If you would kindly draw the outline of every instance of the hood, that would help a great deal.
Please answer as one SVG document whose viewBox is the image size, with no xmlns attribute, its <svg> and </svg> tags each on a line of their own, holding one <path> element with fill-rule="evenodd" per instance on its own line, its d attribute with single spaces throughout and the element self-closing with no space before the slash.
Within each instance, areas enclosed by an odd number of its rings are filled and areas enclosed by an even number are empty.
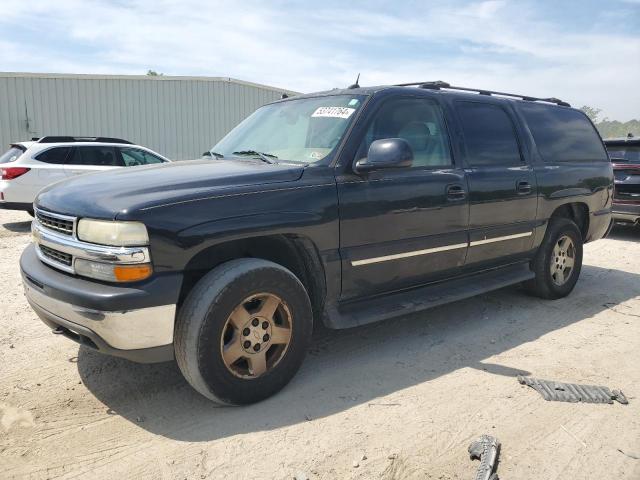
<svg viewBox="0 0 640 480">
<path fill-rule="evenodd" d="M 254 191 L 264 185 L 299 180 L 304 170 L 304 165 L 272 164 L 250 160 L 226 160 L 202 159 L 155 165 L 124 168 L 78 176 L 46 187 L 38 195 L 35 203 L 37 207 L 59 213 L 82 217 L 105 218 L 114 218 L 120 213 L 130 213 L 142 208 L 214 195 L 249 189 Z"/>
</svg>

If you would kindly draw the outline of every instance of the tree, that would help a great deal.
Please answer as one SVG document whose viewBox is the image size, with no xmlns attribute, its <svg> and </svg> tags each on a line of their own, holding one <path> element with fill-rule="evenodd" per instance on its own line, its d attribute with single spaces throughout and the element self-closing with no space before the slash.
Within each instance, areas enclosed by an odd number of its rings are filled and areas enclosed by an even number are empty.
<svg viewBox="0 0 640 480">
<path fill-rule="evenodd" d="M 601 109 L 584 105 L 579 109 L 582 111 L 592 120 L 601 136 L 606 139 L 611 138 L 625 137 L 630 133 L 635 136 L 640 136 L 640 120 L 633 119 L 626 122 L 622 122 L 615 120 L 610 120 L 606 117 L 602 119 L 598 118 L 601 112 Z"/>
<path fill-rule="evenodd" d="M 627 122 L 611 121 L 606 119 L 596 124 L 596 127 L 603 138 L 616 138 L 625 137 L 630 133 L 634 136 L 640 136 L 640 120 L 634 119 Z"/>
<path fill-rule="evenodd" d="M 148 70 L 146 74 L 148 76 L 164 76 L 164 74 L 163 73 L 159 73 L 153 70 Z"/>
<path fill-rule="evenodd" d="M 598 117 L 601 113 L 601 109 L 592 107 L 585 105 L 584 105 L 579 109 L 582 111 L 589 117 L 594 124 L 599 122 L 598 121 Z"/>
</svg>

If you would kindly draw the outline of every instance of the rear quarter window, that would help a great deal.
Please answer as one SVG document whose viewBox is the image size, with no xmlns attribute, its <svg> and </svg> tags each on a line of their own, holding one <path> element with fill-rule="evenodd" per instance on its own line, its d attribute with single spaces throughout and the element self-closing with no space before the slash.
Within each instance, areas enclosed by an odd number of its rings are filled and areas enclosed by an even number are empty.
<svg viewBox="0 0 640 480">
<path fill-rule="evenodd" d="M 520 109 L 528 125 L 540 154 L 545 162 L 550 163 L 569 161 L 608 161 L 608 157 L 597 132 L 586 116 L 581 112 L 571 108 L 529 103 L 520 104 Z"/>
<path fill-rule="evenodd" d="M 41 153 L 36 156 L 36 160 L 46 163 L 53 164 L 63 164 L 65 163 L 70 151 L 70 147 L 55 147 L 57 148 L 52 148 Z"/>
<path fill-rule="evenodd" d="M 15 147 L 11 147 L 10 149 L 0 156 L 0 164 L 9 163 L 14 161 L 18 158 L 23 154 L 23 150 L 19 148 Z"/>
</svg>

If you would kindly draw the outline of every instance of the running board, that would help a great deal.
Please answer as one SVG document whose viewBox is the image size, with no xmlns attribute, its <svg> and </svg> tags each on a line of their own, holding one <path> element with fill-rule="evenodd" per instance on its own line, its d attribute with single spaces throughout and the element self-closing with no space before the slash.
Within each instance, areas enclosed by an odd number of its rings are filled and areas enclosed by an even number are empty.
<svg viewBox="0 0 640 480">
<path fill-rule="evenodd" d="M 422 287 L 378 296 L 327 307 L 326 323 L 328 327 L 336 329 L 349 328 L 406 315 L 474 296 L 528 280 L 534 278 L 535 274 L 531 271 L 527 262 L 494 269 L 466 276 L 427 285 Z"/>
</svg>

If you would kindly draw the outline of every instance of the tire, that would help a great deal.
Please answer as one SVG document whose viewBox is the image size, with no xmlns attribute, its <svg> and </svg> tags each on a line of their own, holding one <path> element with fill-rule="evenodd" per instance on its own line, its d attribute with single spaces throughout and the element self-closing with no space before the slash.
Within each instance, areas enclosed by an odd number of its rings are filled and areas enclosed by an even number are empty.
<svg viewBox="0 0 640 480">
<path fill-rule="evenodd" d="M 557 299 L 567 296 L 574 288 L 581 270 L 583 251 L 583 244 L 581 232 L 575 223 L 565 218 L 550 218 L 545 236 L 532 263 L 532 269 L 535 274 L 535 278 L 527 282 L 526 286 L 532 294 L 545 299 Z M 569 242 L 564 242 L 564 239 L 569 239 L 573 246 L 563 255 L 556 255 L 556 251 L 562 253 L 562 245 L 569 246 Z M 567 267 L 572 259 L 573 265 L 569 271 Z M 557 245 L 560 249 L 556 250 Z"/>
<path fill-rule="evenodd" d="M 175 357 L 182 374 L 193 388 L 214 402 L 230 405 L 240 405 L 258 402 L 278 392 L 293 378 L 302 363 L 311 340 L 312 328 L 312 311 L 310 301 L 304 286 L 289 270 L 275 263 L 260 259 L 236 259 L 218 266 L 202 278 L 188 295 L 177 317 L 174 338 Z M 269 302 L 275 303 L 280 300 L 271 316 L 263 313 L 269 310 Z M 229 360 L 239 352 L 243 355 L 233 364 Z M 283 338 L 288 338 L 288 344 L 278 343 Z M 263 349 L 253 356 L 255 347 Z M 263 341 L 267 333 L 273 337 Z M 264 361 L 258 361 L 262 356 L 264 351 Z"/>
</svg>

